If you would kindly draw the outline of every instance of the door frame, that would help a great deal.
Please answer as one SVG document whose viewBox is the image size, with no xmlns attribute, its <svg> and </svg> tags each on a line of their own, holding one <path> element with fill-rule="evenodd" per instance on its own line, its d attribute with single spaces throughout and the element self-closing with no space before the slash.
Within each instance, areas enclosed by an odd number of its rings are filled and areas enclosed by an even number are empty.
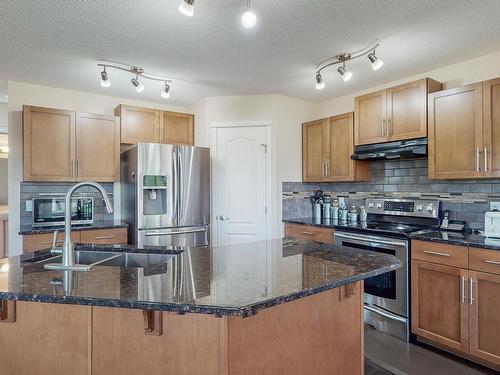
<svg viewBox="0 0 500 375">
<path fill-rule="evenodd" d="M 271 169 L 272 165 L 272 138 L 271 134 L 272 124 L 272 120 L 268 119 L 260 120 L 243 120 L 221 121 L 213 121 L 210 123 L 211 133 L 211 139 L 210 152 L 212 190 L 211 197 L 211 223 L 214 223 L 210 226 L 211 234 L 211 244 L 215 246 L 219 243 L 218 234 L 218 227 L 219 221 L 216 219 L 218 214 L 218 194 L 219 190 L 218 183 L 218 169 L 215 160 L 218 149 L 217 138 L 217 130 L 223 128 L 245 128 L 249 127 L 260 128 L 265 128 L 266 134 L 266 143 L 267 147 L 266 158 L 266 206 L 267 208 L 265 230 L 266 228 L 266 240 L 271 235 L 271 218 L 273 208 L 271 199 L 272 181 L 272 173 Z"/>
</svg>

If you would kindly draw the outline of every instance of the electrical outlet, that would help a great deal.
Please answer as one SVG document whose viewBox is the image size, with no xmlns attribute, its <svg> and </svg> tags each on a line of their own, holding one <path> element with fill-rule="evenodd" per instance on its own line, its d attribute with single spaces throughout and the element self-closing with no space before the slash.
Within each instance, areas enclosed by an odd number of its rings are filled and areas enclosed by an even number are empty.
<svg viewBox="0 0 500 375">
<path fill-rule="evenodd" d="M 25 211 L 28 212 L 32 212 L 33 208 L 33 201 L 31 200 L 27 200 L 25 203 Z"/>
<path fill-rule="evenodd" d="M 495 210 L 500 211 L 500 202 L 492 202 L 494 201 L 490 202 L 490 211 L 491 211 Z"/>
</svg>

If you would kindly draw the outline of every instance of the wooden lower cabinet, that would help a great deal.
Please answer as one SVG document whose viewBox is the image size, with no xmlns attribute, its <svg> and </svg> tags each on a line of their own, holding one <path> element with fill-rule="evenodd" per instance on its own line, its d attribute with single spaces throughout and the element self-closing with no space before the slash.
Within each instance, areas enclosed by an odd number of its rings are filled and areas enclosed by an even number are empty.
<svg viewBox="0 0 500 375">
<path fill-rule="evenodd" d="M 45 234 L 29 235 L 23 235 L 23 252 L 24 254 L 40 250 L 47 249 L 52 247 L 53 239 L 53 233 L 43 233 Z M 61 229 L 57 241 L 56 246 L 62 246 L 65 238 L 64 229 Z M 80 242 L 80 231 L 72 231 L 71 237 L 73 242 L 76 243 Z"/>
<path fill-rule="evenodd" d="M 469 271 L 469 280 L 472 284 L 472 296 L 473 300 L 470 306 L 470 354 L 477 357 L 500 366 L 500 275 L 495 275 L 481 272 Z"/>
<path fill-rule="evenodd" d="M 334 242 L 334 228 L 326 228 L 300 224 L 286 223 L 285 226 L 285 237 L 298 239 L 315 241 L 333 244 Z"/>
<path fill-rule="evenodd" d="M 413 260 L 411 265 L 412 269 L 412 332 L 419 336 L 454 349 L 466 352 L 468 348 L 468 339 L 469 335 L 468 326 L 468 302 L 465 298 L 465 285 L 469 271 L 453 267 Z"/>
<path fill-rule="evenodd" d="M 87 375 L 91 373 L 90 363 L 92 344 L 90 331 L 92 315 L 92 307 L 71 305 L 25 302 L 17 301 L 16 305 L 15 322 L 0 322 L 0 373 L 7 375 L 51 375 L 58 374 Z"/>
<path fill-rule="evenodd" d="M 127 228 L 114 228 L 112 229 L 105 229 L 95 230 L 81 231 L 80 238 L 80 243 L 105 244 L 127 244 Z"/>
</svg>

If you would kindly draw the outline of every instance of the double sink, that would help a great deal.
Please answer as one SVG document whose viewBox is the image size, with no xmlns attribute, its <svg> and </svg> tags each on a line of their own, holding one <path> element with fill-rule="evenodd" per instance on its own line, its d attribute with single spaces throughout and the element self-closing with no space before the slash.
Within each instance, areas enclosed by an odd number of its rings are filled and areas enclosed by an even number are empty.
<svg viewBox="0 0 500 375">
<path fill-rule="evenodd" d="M 82 270 L 89 270 L 98 265 L 103 266 L 125 267 L 132 268 L 151 268 L 166 263 L 176 255 L 168 254 L 136 253 L 119 252 L 76 250 L 78 251 L 74 251 L 76 264 L 84 266 Z M 39 261 L 37 258 L 26 259 L 25 262 L 40 264 L 49 263 L 56 263 L 61 261 L 63 255 L 53 255 L 55 256 L 45 257 Z"/>
</svg>

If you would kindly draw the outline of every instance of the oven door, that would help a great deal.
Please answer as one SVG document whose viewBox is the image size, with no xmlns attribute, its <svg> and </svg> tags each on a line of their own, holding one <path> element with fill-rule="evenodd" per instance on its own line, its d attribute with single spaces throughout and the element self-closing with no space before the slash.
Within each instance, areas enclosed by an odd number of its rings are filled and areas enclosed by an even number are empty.
<svg viewBox="0 0 500 375">
<path fill-rule="evenodd" d="M 408 243 L 407 241 L 384 237 L 346 232 L 335 232 L 335 244 L 365 250 L 388 254 L 395 256 L 403 262 L 403 267 L 393 271 L 364 280 L 365 303 L 369 305 L 374 305 L 393 313 L 404 317 L 408 317 Z"/>
</svg>

